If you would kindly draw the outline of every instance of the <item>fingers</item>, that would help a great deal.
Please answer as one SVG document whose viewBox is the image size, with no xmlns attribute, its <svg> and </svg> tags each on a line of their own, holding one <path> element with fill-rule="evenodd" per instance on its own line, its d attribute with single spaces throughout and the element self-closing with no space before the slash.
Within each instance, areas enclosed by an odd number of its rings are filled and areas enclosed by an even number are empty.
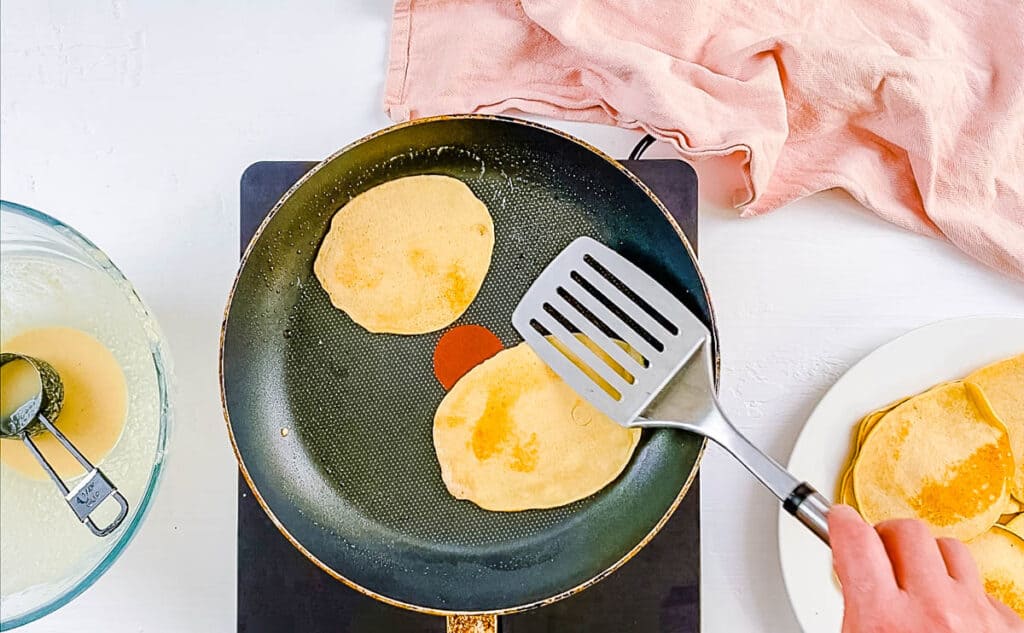
<svg viewBox="0 0 1024 633">
<path fill-rule="evenodd" d="M 863 592 L 874 589 L 895 591 L 896 587 L 893 570 L 884 546 L 876 530 L 863 521 L 857 512 L 848 506 L 839 504 L 832 506 L 828 514 L 829 532 L 835 569 L 848 601 L 851 592 Z"/>
<path fill-rule="evenodd" d="M 941 538 L 936 541 L 945 565 L 948 575 L 955 580 L 967 584 L 980 586 L 982 581 L 976 564 L 967 546 L 957 539 L 949 538 Z"/>
<path fill-rule="evenodd" d="M 932 588 L 937 581 L 948 576 L 947 568 L 937 542 L 922 522 L 911 520 L 892 520 L 877 524 L 876 530 L 887 552 L 898 586 L 902 589 L 912 591 L 920 591 Z"/>
</svg>

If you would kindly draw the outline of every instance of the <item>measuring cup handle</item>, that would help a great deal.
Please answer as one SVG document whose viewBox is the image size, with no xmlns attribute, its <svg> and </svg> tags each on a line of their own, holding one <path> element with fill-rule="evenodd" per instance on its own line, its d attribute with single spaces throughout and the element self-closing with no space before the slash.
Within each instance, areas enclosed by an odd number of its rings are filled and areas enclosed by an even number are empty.
<svg viewBox="0 0 1024 633">
<path fill-rule="evenodd" d="M 40 414 L 38 419 L 76 459 L 87 470 L 87 475 L 71 490 L 42 454 L 27 433 L 22 434 L 23 442 L 62 493 L 67 503 L 77 517 L 81 521 L 97 536 L 103 537 L 108 535 L 119 527 L 127 515 L 129 506 L 125 498 L 102 472 L 96 467 L 80 452 L 71 443 L 52 423 Z M 111 496 L 119 506 L 119 513 L 106 527 L 98 527 L 89 516 Z"/>
<path fill-rule="evenodd" d="M 127 501 L 123 495 L 118 491 L 114 489 L 110 496 L 118 503 L 120 509 L 117 515 L 107 526 L 100 528 L 95 523 L 90 517 L 86 517 L 83 521 L 86 525 L 96 536 L 103 537 L 108 535 L 119 527 L 127 515 L 129 508 Z M 102 477 L 102 473 L 97 470 L 97 474 Z"/>
</svg>

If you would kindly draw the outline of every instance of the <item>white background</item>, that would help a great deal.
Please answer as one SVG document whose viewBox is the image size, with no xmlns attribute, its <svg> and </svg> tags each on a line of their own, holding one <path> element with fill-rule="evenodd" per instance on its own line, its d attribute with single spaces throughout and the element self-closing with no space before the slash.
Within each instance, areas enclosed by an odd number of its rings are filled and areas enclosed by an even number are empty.
<svg viewBox="0 0 1024 633">
<path fill-rule="evenodd" d="M 176 422 L 170 462 L 152 513 L 135 541 L 111 571 L 65 609 L 23 629 L 27 632 L 227 632 L 235 629 L 235 466 L 218 403 L 217 352 L 220 319 L 237 263 L 239 175 L 256 160 L 317 160 L 360 136 L 388 124 L 381 107 L 390 7 L 384 0 L 223 3 L 5 0 L 0 17 L 0 196 L 56 215 L 95 240 L 128 275 L 155 313 L 169 339 L 177 373 Z M 986 313 L 1024 313 L 1024 286 L 981 267 L 944 243 L 912 235 L 883 222 L 839 193 L 830 193 L 799 202 L 763 218 L 741 221 L 732 210 L 704 198 L 700 218 L 700 257 L 713 297 L 723 343 L 722 396 L 744 431 L 769 452 L 784 459 L 813 405 L 844 370 L 873 348 L 908 329 L 946 317 Z M 788 633 L 798 630 L 779 575 L 775 502 L 718 450 L 712 447 L 703 466 L 703 631 Z M 557 124 L 617 156 L 626 155 L 639 134 L 593 126 Z M 702 172 L 705 187 L 716 175 Z"/>
</svg>

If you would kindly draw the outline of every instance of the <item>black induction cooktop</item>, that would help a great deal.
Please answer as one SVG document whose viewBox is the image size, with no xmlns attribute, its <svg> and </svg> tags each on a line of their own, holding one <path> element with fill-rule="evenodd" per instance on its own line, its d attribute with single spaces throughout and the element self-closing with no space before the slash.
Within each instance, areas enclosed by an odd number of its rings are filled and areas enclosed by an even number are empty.
<svg viewBox="0 0 1024 633">
<path fill-rule="evenodd" d="M 238 482 L 238 530 L 237 629 L 240 633 L 444 633 L 445 619 L 404 610 L 375 601 L 328 576 L 289 544 L 269 520 L 240 476 Z M 630 561 L 606 579 L 579 594 L 546 607 L 499 618 L 502 633 L 546 633 L 583 631 L 589 633 L 697 633 L 700 629 L 700 545 L 699 482 L 695 482 L 679 507 L 658 535 Z M 243 251 L 261 222 L 276 202 L 316 162 L 284 162 L 269 161 L 252 164 L 241 177 L 240 247 Z M 622 163 L 656 192 L 697 249 L 697 178 L 691 167 L 677 160 L 627 160 Z"/>
</svg>

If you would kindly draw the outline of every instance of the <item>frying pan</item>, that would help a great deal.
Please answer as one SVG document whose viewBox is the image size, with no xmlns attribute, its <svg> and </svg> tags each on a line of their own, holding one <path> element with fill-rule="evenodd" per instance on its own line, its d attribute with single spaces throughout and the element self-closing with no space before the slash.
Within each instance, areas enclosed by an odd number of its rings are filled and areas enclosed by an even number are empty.
<svg viewBox="0 0 1024 633">
<path fill-rule="evenodd" d="M 646 431 L 629 466 L 617 480 L 595 495 L 560 508 L 509 513 L 491 513 L 447 493 L 432 446 L 432 418 L 445 392 L 432 375 L 432 354 L 441 332 L 413 336 L 370 334 L 333 306 L 312 273 L 313 260 L 333 214 L 357 194 L 391 179 L 420 174 L 443 174 L 463 180 L 487 206 L 494 219 L 496 239 L 491 267 L 476 299 L 456 324 L 473 323 L 489 327 L 508 347 L 520 341 L 509 320 L 516 302 L 545 265 L 573 239 L 586 234 L 619 250 L 678 296 L 714 331 L 708 296 L 690 245 L 665 208 L 641 182 L 612 159 L 577 139 L 537 124 L 504 117 L 469 115 L 430 118 L 392 127 L 358 141 L 319 164 L 289 190 L 264 221 L 246 251 L 227 305 L 221 339 L 221 388 L 228 429 L 242 473 L 260 504 L 284 536 L 319 568 L 358 591 L 395 606 L 449 617 L 449 630 L 492 630 L 498 615 L 534 608 L 575 594 L 624 564 L 657 533 L 682 499 L 697 470 L 704 445 L 702 438 L 671 430 Z"/>
</svg>

